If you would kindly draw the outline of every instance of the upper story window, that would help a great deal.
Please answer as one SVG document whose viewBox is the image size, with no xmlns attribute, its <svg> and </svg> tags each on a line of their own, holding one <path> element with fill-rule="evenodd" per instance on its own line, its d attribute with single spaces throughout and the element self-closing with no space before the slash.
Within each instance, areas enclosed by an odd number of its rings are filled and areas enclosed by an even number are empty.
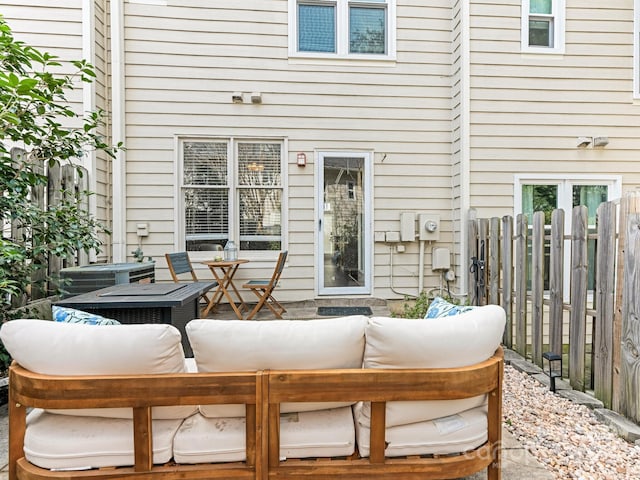
<svg viewBox="0 0 640 480">
<path fill-rule="evenodd" d="M 395 55 L 395 0 L 289 0 L 290 37 L 289 46 L 291 56 L 318 58 L 360 58 L 389 59 Z"/>
<path fill-rule="evenodd" d="M 283 179 L 283 142 L 271 140 L 200 139 L 181 141 L 182 172 L 181 194 L 185 248 L 191 252 L 221 249 L 228 240 L 234 240 L 240 251 L 249 252 L 252 258 L 269 257 L 268 251 L 279 252 L 283 247 L 282 217 Z"/>
<path fill-rule="evenodd" d="M 522 0 L 522 20 L 521 33 L 522 51 L 530 53 L 564 53 L 565 9 L 565 0 Z"/>
</svg>

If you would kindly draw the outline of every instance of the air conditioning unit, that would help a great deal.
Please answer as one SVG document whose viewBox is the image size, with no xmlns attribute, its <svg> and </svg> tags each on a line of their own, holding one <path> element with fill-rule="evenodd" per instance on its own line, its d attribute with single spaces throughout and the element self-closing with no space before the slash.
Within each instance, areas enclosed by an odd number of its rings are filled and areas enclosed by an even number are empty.
<svg viewBox="0 0 640 480">
<path fill-rule="evenodd" d="M 60 271 L 62 298 L 66 298 L 118 284 L 131 283 L 150 283 L 155 282 L 155 262 L 144 262 L 138 263 L 96 264 L 65 268 Z"/>
</svg>

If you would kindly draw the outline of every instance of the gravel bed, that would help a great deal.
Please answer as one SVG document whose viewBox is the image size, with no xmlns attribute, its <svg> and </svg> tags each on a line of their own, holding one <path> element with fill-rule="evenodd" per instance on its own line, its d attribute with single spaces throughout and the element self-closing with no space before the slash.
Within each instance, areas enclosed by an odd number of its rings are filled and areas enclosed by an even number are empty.
<svg viewBox="0 0 640 480">
<path fill-rule="evenodd" d="M 589 408 L 574 403 L 550 392 L 548 388 L 527 375 L 507 366 L 505 370 L 503 413 L 505 426 L 530 453 L 558 479 L 599 480 L 640 480 L 640 447 L 626 442 L 598 420 Z"/>
</svg>

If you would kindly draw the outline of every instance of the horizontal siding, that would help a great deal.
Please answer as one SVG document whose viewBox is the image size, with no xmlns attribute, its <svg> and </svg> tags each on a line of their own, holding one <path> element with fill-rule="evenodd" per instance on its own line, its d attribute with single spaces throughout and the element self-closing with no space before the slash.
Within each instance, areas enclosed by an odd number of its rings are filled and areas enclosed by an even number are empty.
<svg viewBox="0 0 640 480">
<path fill-rule="evenodd" d="M 232 3 L 186 0 L 174 8 L 125 3 L 128 219 L 133 229 L 135 223 L 153 219 L 149 237 L 144 239 L 143 250 L 155 255 L 173 247 L 174 239 L 166 238 L 174 229 L 173 195 L 175 154 L 174 135 L 263 136 L 287 138 L 289 147 L 288 204 L 288 238 L 290 257 L 283 279 L 281 298 L 298 300 L 313 297 L 314 283 L 315 202 L 313 150 L 334 149 L 375 151 L 374 230 L 399 230 L 399 213 L 409 207 L 418 211 L 438 210 L 446 222 L 451 208 L 450 154 L 451 150 L 450 61 L 451 9 L 446 0 L 400 1 L 398 6 L 397 61 L 378 65 L 339 62 L 319 65 L 288 61 L 287 1 L 253 0 Z M 417 243 L 409 244 L 408 253 L 394 257 L 394 280 L 417 288 Z M 396 297 L 389 289 L 387 245 L 375 244 L 375 296 Z M 232 104 L 232 91 L 262 91 L 262 105 Z M 296 151 L 307 151 L 308 165 L 304 170 L 293 165 Z M 243 269 L 248 274 L 268 274 L 273 265 Z M 132 234 L 128 240 L 134 249 L 138 239 Z M 163 263 L 159 262 L 160 276 L 165 274 Z"/>
<path fill-rule="evenodd" d="M 527 173 L 540 174 L 556 173 L 567 177 L 580 174 L 606 175 L 617 174 L 622 176 L 625 188 L 634 188 L 640 184 L 640 173 L 637 169 L 637 152 L 640 147 L 640 139 L 637 134 L 640 111 L 632 100 L 633 77 L 633 1 L 618 0 L 597 4 L 584 0 L 566 3 L 566 46 L 564 55 L 527 55 L 520 52 L 520 2 L 471 1 L 471 120 L 470 131 L 472 176 L 470 189 L 472 207 L 476 208 L 479 217 L 513 213 L 514 175 Z M 576 142 L 577 136 L 609 136 L 610 144 L 604 148 L 577 149 Z"/>
</svg>

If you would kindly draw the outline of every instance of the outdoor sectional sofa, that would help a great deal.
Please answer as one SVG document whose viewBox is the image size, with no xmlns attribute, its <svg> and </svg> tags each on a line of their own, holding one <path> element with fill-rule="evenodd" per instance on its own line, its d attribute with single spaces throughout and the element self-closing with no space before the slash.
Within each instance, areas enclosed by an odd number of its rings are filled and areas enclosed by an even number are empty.
<svg viewBox="0 0 640 480">
<path fill-rule="evenodd" d="M 506 315 L 499 306 L 486 306 L 452 317 L 416 320 L 359 316 L 312 320 L 245 321 L 193 320 L 186 327 L 195 358 L 184 359 L 179 331 L 168 324 L 94 326 L 37 320 L 12 320 L 1 327 L 0 336 L 15 361 L 10 371 L 9 429 L 9 479 L 171 479 L 398 479 L 459 478 L 487 468 L 489 480 L 500 479 L 501 401 L 503 358 L 500 346 Z"/>
</svg>

